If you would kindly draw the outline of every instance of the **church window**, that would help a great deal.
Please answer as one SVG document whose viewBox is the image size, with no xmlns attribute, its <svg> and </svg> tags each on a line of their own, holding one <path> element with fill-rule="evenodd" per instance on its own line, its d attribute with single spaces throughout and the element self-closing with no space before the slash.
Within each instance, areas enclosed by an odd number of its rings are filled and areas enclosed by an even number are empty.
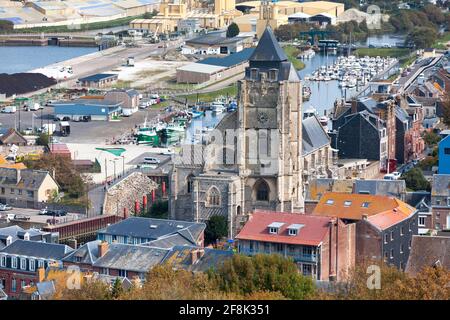
<svg viewBox="0 0 450 320">
<path fill-rule="evenodd" d="M 189 193 L 193 192 L 193 175 L 189 175 L 187 178 L 187 193 Z"/>
<path fill-rule="evenodd" d="M 264 181 L 262 180 L 258 182 L 256 186 L 256 200 L 259 201 L 269 201 L 269 187 L 267 183 Z"/>
<path fill-rule="evenodd" d="M 258 69 L 256 68 L 252 68 L 250 71 L 250 78 L 253 80 L 258 80 Z"/>
<path fill-rule="evenodd" d="M 207 204 L 211 206 L 220 206 L 220 193 L 217 187 L 212 187 L 209 191 L 207 195 Z"/>
</svg>

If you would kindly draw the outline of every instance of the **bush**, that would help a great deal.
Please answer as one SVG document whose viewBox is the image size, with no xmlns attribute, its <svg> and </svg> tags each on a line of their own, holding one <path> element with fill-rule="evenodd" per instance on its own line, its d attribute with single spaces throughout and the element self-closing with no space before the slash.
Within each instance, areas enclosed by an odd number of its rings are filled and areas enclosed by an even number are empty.
<svg viewBox="0 0 450 320">
<path fill-rule="evenodd" d="M 205 235 L 205 243 L 207 244 L 211 244 L 216 242 L 217 240 L 227 236 L 228 234 L 228 222 L 227 217 L 218 215 L 212 215 L 206 224 Z"/>
<path fill-rule="evenodd" d="M 239 36 L 240 30 L 237 24 L 233 22 L 233 23 L 230 24 L 227 29 L 226 36 L 227 38 L 231 38 L 237 36 L 238 34 Z"/>
<path fill-rule="evenodd" d="M 146 217 L 155 218 L 167 219 L 168 217 L 168 201 L 158 200 L 152 204 L 148 212 L 144 213 L 142 216 Z"/>
<path fill-rule="evenodd" d="M 41 133 L 37 139 L 36 142 L 37 145 L 43 146 L 47 146 L 49 142 L 49 135 L 45 133 Z"/>
<path fill-rule="evenodd" d="M 426 179 L 423 174 L 422 170 L 419 168 L 413 168 L 401 177 L 405 180 L 405 181 L 407 188 L 411 189 L 415 191 L 424 190 L 430 190 L 430 184 Z"/>
</svg>

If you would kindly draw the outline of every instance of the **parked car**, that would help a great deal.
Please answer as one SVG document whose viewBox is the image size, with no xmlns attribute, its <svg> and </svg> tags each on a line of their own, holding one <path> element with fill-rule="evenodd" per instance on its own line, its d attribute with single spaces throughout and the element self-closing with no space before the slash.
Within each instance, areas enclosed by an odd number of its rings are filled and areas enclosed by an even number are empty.
<svg viewBox="0 0 450 320">
<path fill-rule="evenodd" d="M 48 210 L 46 206 L 45 208 L 41 209 L 38 214 L 41 215 L 51 215 L 52 210 Z"/>
<path fill-rule="evenodd" d="M 6 204 L 0 204 L 0 211 L 7 211 L 12 210 L 12 207 Z"/>
<path fill-rule="evenodd" d="M 55 217 L 62 217 L 67 215 L 67 212 L 63 210 L 54 210 L 56 211 L 51 211 L 51 214 L 49 214 Z"/>
<path fill-rule="evenodd" d="M 145 157 L 143 163 L 146 164 L 159 164 L 160 162 L 160 160 L 156 158 L 152 157 Z"/>
<path fill-rule="evenodd" d="M 27 221 L 31 219 L 32 218 L 28 215 L 15 215 L 15 218 L 13 219 L 18 220 L 22 220 Z"/>
</svg>

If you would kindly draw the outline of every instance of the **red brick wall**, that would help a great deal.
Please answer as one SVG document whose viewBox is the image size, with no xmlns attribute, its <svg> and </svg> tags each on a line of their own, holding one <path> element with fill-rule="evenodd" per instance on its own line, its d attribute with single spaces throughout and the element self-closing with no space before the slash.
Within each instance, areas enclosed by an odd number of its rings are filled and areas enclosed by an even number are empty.
<svg viewBox="0 0 450 320">
<path fill-rule="evenodd" d="M 378 260 L 382 259 L 381 244 L 382 239 L 378 231 L 373 228 L 370 224 L 365 222 L 362 220 L 356 223 L 356 258 L 355 263 L 359 264 L 367 260 Z"/>
<path fill-rule="evenodd" d="M 5 288 L 3 288 L 4 292 L 11 298 L 17 298 L 20 294 L 22 289 L 21 284 L 22 280 L 25 280 L 27 286 L 31 282 L 37 283 L 38 279 L 37 274 L 27 273 L 21 273 L 16 271 L 8 270 L 0 270 L 0 280 L 5 279 Z M 11 292 L 12 280 L 14 277 L 16 280 L 16 292 Z"/>
<path fill-rule="evenodd" d="M 450 215 L 450 207 L 446 208 L 443 207 L 441 208 L 432 207 L 432 225 L 433 229 L 436 229 L 436 223 L 440 223 L 440 229 L 442 230 L 446 228 L 449 230 L 450 226 L 445 225 L 447 224 L 447 217 L 449 213 Z"/>
</svg>

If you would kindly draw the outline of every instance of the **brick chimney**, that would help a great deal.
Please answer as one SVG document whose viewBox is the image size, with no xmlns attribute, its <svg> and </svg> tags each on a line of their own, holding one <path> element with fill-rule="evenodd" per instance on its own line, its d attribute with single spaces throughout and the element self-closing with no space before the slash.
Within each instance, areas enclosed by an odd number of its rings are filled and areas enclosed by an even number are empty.
<svg viewBox="0 0 450 320">
<path fill-rule="evenodd" d="M 44 268 L 42 267 L 37 269 L 37 274 L 38 282 L 43 282 L 45 279 L 45 273 L 46 273 Z"/>
<path fill-rule="evenodd" d="M 126 219 L 129 217 L 128 210 L 129 209 L 125 207 L 123 210 L 123 218 Z"/>
<path fill-rule="evenodd" d="M 351 102 L 351 113 L 353 114 L 358 112 L 357 109 L 357 100 L 355 99 L 354 98 Z"/>
<path fill-rule="evenodd" d="M 98 246 L 98 255 L 99 257 L 103 257 L 106 253 L 108 250 L 108 242 L 104 241 L 102 241 Z"/>
</svg>

